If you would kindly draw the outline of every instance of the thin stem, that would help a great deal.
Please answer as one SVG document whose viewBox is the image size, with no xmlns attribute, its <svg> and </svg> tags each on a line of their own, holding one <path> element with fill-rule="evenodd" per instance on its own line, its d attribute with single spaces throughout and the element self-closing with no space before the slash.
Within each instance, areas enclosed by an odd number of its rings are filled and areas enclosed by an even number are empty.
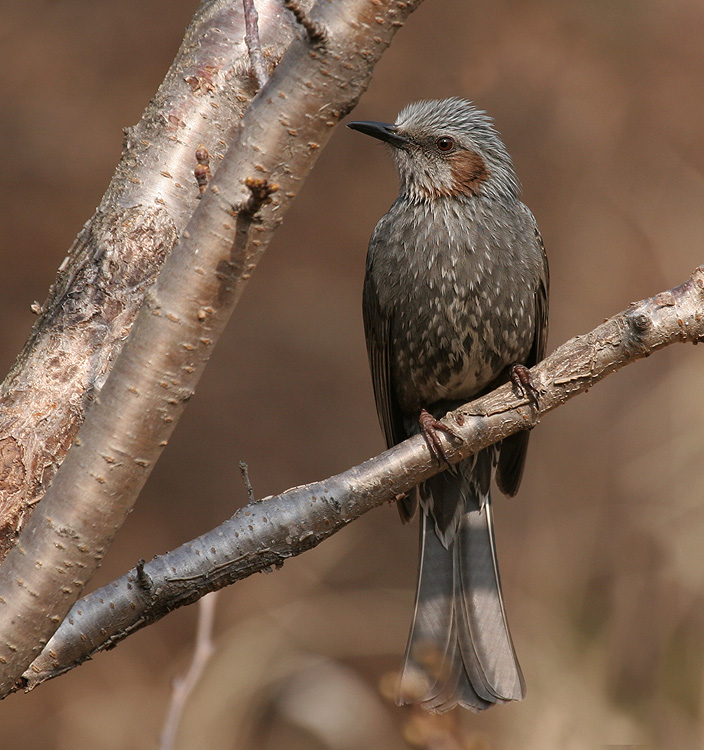
<svg viewBox="0 0 704 750">
<path fill-rule="evenodd" d="M 218 592 L 212 592 L 199 600 L 198 617 L 196 636 L 196 644 L 190 666 L 184 676 L 174 680 L 172 695 L 168 711 L 162 730 L 160 745 L 160 750 L 172 750 L 175 746 L 177 732 L 185 706 L 193 690 L 197 684 L 214 649 L 214 645 L 212 637 L 214 625 Z"/>
<path fill-rule="evenodd" d="M 249 53 L 251 68 L 260 89 L 265 85 L 268 79 L 268 75 L 265 61 L 261 45 L 258 24 L 258 14 L 256 9 L 254 0 L 243 0 L 243 4 L 245 24 L 245 42 Z"/>
</svg>

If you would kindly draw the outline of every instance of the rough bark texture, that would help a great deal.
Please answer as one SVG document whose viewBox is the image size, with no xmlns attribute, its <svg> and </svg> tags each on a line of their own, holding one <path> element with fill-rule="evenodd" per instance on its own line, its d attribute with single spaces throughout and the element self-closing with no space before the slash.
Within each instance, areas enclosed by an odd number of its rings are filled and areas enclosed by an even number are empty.
<svg viewBox="0 0 704 750">
<path fill-rule="evenodd" d="M 0 560 L 5 557 L 32 508 L 40 500 L 77 433 L 95 390 L 100 388 L 133 323 L 146 291 L 198 204 L 199 193 L 193 173 L 196 149 L 203 144 L 209 151 L 214 172 L 238 128 L 242 114 L 256 92 L 256 84 L 249 75 L 249 58 L 244 42 L 243 3 L 218 0 L 203 2 L 165 79 L 137 126 L 125 129 L 123 153 L 114 176 L 94 216 L 86 224 L 61 267 L 27 343 L 0 389 Z M 279 60 L 295 34 L 293 19 L 276 0 L 258 0 L 260 33 L 265 57 L 272 66 Z"/>
<path fill-rule="evenodd" d="M 421 1 L 358 0 L 336 3 L 321 0 L 312 10 L 306 26 L 307 39 L 295 39 L 265 87 L 247 109 L 235 141 L 145 300 L 129 337 L 72 447 L 40 505 L 27 523 L 18 544 L 8 553 L 0 580 L 0 661 L 3 665 L 0 690 L 4 695 L 45 645 L 91 577 L 151 471 L 197 383 L 213 348 L 270 238 L 339 119 L 349 112 L 370 80 L 373 67 L 407 16 Z"/>
<path fill-rule="evenodd" d="M 31 664 L 17 687 L 30 689 L 77 666 L 97 652 L 111 647 L 132 633 L 177 608 L 192 603 L 205 594 L 260 571 L 283 565 L 285 560 L 310 549 L 372 508 L 389 501 L 440 470 L 421 436 L 416 436 L 376 457 L 337 476 L 247 505 L 217 528 L 121 577 L 78 601 L 39 657 Z M 690 280 L 676 288 L 634 304 L 587 334 L 578 336 L 564 344 L 531 371 L 535 385 L 540 389 L 540 412 L 506 386 L 451 413 L 453 431 L 463 438 L 463 443 L 444 441 L 445 451 L 452 464 L 481 449 L 537 422 L 540 416 L 586 390 L 607 375 L 670 344 L 704 341 L 704 267 L 697 268 Z"/>
</svg>

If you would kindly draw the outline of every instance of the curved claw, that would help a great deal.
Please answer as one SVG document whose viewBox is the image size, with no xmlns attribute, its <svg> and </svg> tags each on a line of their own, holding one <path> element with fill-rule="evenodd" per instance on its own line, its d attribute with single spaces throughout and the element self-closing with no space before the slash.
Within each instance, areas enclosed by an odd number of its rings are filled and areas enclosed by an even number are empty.
<svg viewBox="0 0 704 750">
<path fill-rule="evenodd" d="M 537 409 L 539 409 L 539 391 L 534 385 L 530 371 L 525 365 L 517 363 L 512 366 L 510 372 L 510 379 L 515 389 Z"/>
<path fill-rule="evenodd" d="M 426 410 L 422 409 L 419 419 L 422 434 L 428 446 L 430 453 L 435 457 L 439 464 L 445 463 L 449 467 L 451 462 L 449 462 L 442 446 L 438 431 L 442 431 L 458 439 L 462 439 L 453 429 L 437 420 Z"/>
</svg>

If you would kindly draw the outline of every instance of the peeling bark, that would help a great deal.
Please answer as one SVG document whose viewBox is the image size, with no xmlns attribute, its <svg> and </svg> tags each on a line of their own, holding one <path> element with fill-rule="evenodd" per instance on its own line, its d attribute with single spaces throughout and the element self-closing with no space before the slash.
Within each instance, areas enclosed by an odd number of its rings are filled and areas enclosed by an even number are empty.
<svg viewBox="0 0 704 750">
<path fill-rule="evenodd" d="M 0 395 L 0 412 L 2 423 L 0 486 L 0 508 L 6 521 L 36 503 L 52 478 L 75 437 L 95 391 L 100 389 L 106 377 L 110 362 L 120 349 L 129 331 L 146 289 L 154 280 L 177 235 L 173 222 L 164 209 L 136 206 L 131 208 L 115 208 L 108 214 L 99 211 L 78 238 L 52 289 L 49 302 L 8 380 L 11 386 Z M 7 522 L 0 530 L 0 547 L 6 550 L 12 546 L 16 529 Z"/>
</svg>

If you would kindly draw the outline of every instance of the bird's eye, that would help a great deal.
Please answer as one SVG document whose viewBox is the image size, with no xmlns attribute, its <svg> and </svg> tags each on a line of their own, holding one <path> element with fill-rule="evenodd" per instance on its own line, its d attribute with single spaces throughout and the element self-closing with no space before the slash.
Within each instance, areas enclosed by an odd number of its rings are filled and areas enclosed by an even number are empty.
<svg viewBox="0 0 704 750">
<path fill-rule="evenodd" d="M 449 137 L 440 137 L 436 142 L 436 146 L 439 151 L 446 153 L 452 151 L 455 146 L 455 143 L 453 139 Z"/>
</svg>

